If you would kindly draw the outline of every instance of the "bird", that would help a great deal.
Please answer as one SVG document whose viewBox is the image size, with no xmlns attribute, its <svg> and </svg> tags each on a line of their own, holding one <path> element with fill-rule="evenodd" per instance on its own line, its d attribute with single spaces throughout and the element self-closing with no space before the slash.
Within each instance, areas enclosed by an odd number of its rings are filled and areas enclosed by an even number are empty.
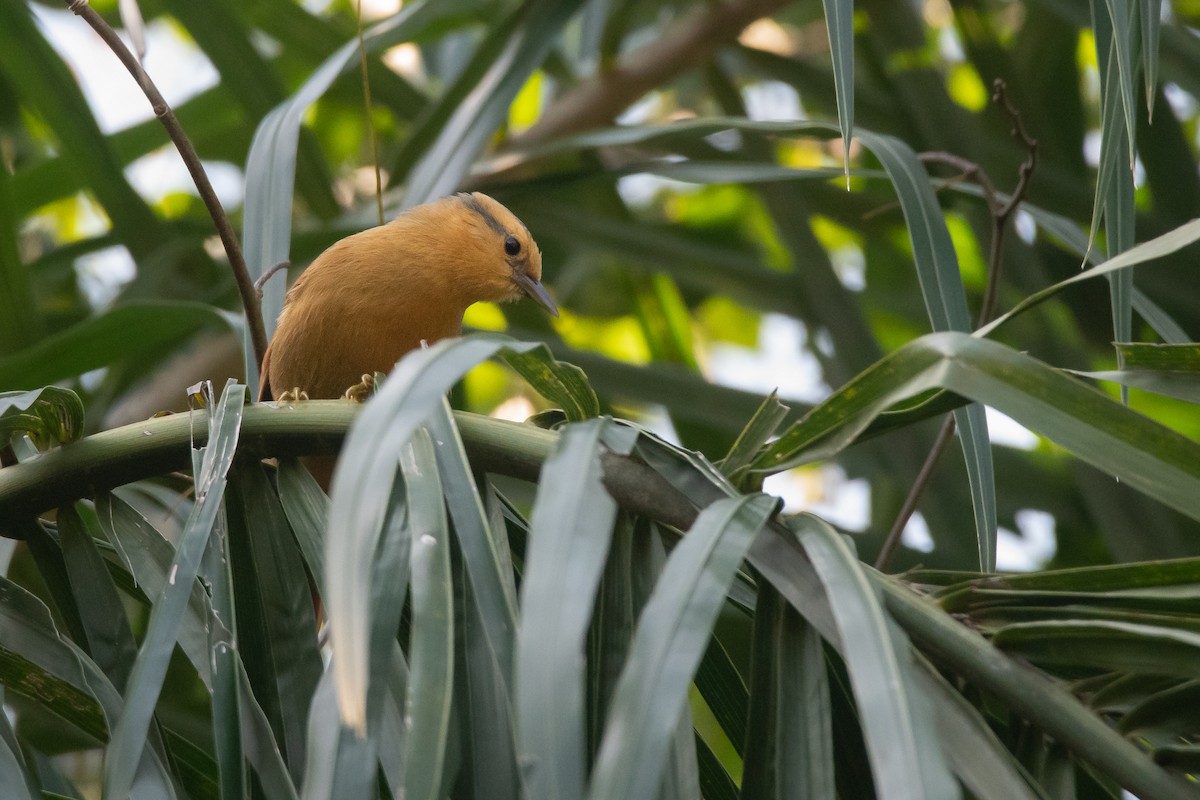
<svg viewBox="0 0 1200 800">
<path fill-rule="evenodd" d="M 409 209 L 385 224 L 343 238 L 318 255 L 288 290 L 275 332 L 262 361 L 259 401 L 349 397 L 361 398 L 375 372 L 386 373 L 407 352 L 442 339 L 460 335 L 464 311 L 477 301 L 507 302 L 529 297 L 557 318 L 558 307 L 542 283 L 541 252 L 527 227 L 508 208 L 484 193 L 459 193 Z"/>
</svg>

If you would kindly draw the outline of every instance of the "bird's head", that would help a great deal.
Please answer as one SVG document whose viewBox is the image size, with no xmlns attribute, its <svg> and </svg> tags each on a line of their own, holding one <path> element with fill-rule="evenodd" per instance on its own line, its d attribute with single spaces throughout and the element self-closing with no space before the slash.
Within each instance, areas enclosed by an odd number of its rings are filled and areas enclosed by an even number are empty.
<svg viewBox="0 0 1200 800">
<path fill-rule="evenodd" d="M 438 216 L 446 227 L 443 240 L 455 248 L 450 256 L 459 266 L 457 278 L 469 301 L 509 302 L 527 295 L 554 316 L 558 315 L 557 306 L 541 282 L 541 253 L 525 225 L 503 205 L 485 194 L 475 192 L 456 194 L 431 205 L 442 207 Z"/>
</svg>

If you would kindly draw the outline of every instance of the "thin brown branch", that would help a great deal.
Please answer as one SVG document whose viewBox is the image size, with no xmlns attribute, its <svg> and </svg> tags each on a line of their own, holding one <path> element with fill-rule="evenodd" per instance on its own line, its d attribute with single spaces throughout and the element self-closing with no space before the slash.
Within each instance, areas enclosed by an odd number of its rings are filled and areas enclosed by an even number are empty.
<svg viewBox="0 0 1200 800">
<path fill-rule="evenodd" d="M 955 429 L 955 417 L 948 413 L 925 459 L 911 488 L 878 552 L 874 566 L 881 571 L 885 569 L 900 542 L 904 530 L 915 511 L 925 489 L 932 477 L 933 472 L 952 437 Z"/>
<path fill-rule="evenodd" d="M 922 152 L 917 156 L 923 163 L 941 163 L 957 169 L 961 174 L 960 179 L 975 183 L 981 187 L 990 213 L 997 216 L 1003 207 L 999 202 L 994 185 L 986 171 L 977 164 L 954 154 L 943 151 Z"/>
<path fill-rule="evenodd" d="M 186 166 L 218 232 L 235 278 L 244 309 L 257 361 L 261 363 L 267 347 L 267 340 L 257 295 L 237 238 L 195 150 L 171 109 L 135 55 L 131 52 L 112 27 L 84 0 L 72 0 L 68 5 L 69 10 L 84 19 L 110 48 L 130 73 L 150 102 L 155 115 L 165 128 Z"/>
<path fill-rule="evenodd" d="M 603 69 L 595 76 L 566 93 L 552 104 L 540 120 L 527 131 L 511 140 L 512 148 L 526 147 L 565 135 L 609 124 L 627 107 L 651 90 L 683 72 L 707 61 L 718 47 L 735 39 L 746 26 L 786 5 L 787 0 L 722 0 L 718 2 L 700 3 L 672 24 L 651 43 L 622 58 L 611 69 Z"/>
<path fill-rule="evenodd" d="M 1002 213 L 1005 220 L 1013 213 L 1026 194 L 1029 182 L 1037 164 L 1038 141 L 1030 136 L 1025 127 L 1019 112 L 1008 97 L 1006 83 L 1001 79 L 996 79 L 993 84 L 992 101 L 1003 109 L 1013 124 L 1011 134 L 1027 150 L 1027 157 L 1020 167 L 1018 183 Z"/>
<path fill-rule="evenodd" d="M 978 164 L 949 153 L 940 152 L 924 153 L 920 156 L 923 161 L 943 163 L 958 169 L 965 178 L 981 186 L 991 217 L 991 230 L 987 268 L 987 282 L 979 311 L 978 326 L 983 326 L 994 316 L 1001 279 L 1005 236 L 1012 216 L 1026 195 L 1030 180 L 1037 163 L 1037 141 L 1030 137 L 1023 124 L 1020 114 L 1008 97 L 1004 80 L 995 79 L 992 101 L 1003 109 L 1013 124 L 1012 135 L 1027 149 L 1027 156 L 1019 168 L 1017 184 L 1007 202 L 1001 203 L 989 175 Z M 930 482 L 934 470 L 955 431 L 954 416 L 947 416 L 877 555 L 875 568 L 884 570 L 898 546 L 902 534 Z"/>
</svg>

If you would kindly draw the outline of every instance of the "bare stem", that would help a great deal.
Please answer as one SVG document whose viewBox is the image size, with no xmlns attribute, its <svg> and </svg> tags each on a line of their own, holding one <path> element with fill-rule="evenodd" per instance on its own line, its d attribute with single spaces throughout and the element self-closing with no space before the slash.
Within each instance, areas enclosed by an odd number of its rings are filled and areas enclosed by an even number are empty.
<svg viewBox="0 0 1200 800">
<path fill-rule="evenodd" d="M 1019 113 L 1008 98 L 1006 85 L 1002 79 L 995 79 L 992 101 L 1002 108 L 1012 122 L 1012 135 L 1027 149 L 1027 156 L 1019 168 L 1017 184 L 1007 202 L 1002 203 L 989 176 L 978 164 L 949 153 L 941 152 L 922 153 L 922 161 L 947 164 L 961 172 L 963 178 L 980 185 L 991 216 L 991 230 L 988 260 L 988 277 L 979 313 L 978 326 L 984 325 L 994 317 L 1002 271 L 1004 241 L 1010 219 L 1026 194 L 1037 161 L 1037 141 L 1030 137 L 1024 126 Z M 947 416 L 912 486 L 877 555 L 875 568 L 884 570 L 898 546 L 902 533 L 930 482 L 933 472 L 955 431 L 954 416 Z"/>
<path fill-rule="evenodd" d="M 155 115 L 163 125 L 182 158 L 213 221 L 229 260 L 242 301 L 257 361 L 261 363 L 267 347 L 267 340 L 257 293 L 235 234 L 206 174 L 199 157 L 172 110 L 138 60 L 108 23 L 84 0 L 72 0 L 68 5 L 69 10 L 84 19 L 99 35 L 128 70 L 150 102 Z"/>
</svg>

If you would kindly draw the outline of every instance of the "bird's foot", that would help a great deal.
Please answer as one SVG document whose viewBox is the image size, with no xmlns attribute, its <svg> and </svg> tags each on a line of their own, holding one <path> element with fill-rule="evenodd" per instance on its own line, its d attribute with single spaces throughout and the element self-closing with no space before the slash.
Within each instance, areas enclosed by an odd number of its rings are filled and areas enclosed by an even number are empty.
<svg viewBox="0 0 1200 800">
<path fill-rule="evenodd" d="M 293 387 L 292 389 L 282 392 L 276 400 L 280 403 L 294 403 L 309 400 L 307 392 L 297 387 Z"/>
<path fill-rule="evenodd" d="M 374 391 L 375 387 L 375 378 L 373 374 L 363 374 L 360 382 L 346 389 L 342 398 L 361 403 L 366 401 Z"/>
</svg>

